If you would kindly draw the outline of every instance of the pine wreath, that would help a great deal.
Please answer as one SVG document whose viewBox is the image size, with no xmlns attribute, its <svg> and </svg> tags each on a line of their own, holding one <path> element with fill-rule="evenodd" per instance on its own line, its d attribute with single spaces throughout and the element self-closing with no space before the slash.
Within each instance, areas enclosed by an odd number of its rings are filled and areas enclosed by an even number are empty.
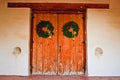
<svg viewBox="0 0 120 80">
<path fill-rule="evenodd" d="M 54 33 L 53 32 L 54 28 L 52 24 L 51 25 L 50 21 L 41 20 L 36 26 L 36 31 L 39 37 L 47 38 L 51 38 L 51 37 Z"/>
<path fill-rule="evenodd" d="M 78 24 L 76 22 L 72 21 L 69 22 L 66 23 L 66 25 L 65 23 L 62 29 L 63 33 L 63 35 L 69 38 L 73 38 L 77 37 L 79 29 Z"/>
</svg>

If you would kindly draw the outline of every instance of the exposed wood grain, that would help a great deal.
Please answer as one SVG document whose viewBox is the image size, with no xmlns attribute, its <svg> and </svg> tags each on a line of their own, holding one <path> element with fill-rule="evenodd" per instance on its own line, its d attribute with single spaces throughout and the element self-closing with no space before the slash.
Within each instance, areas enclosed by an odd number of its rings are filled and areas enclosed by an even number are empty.
<svg viewBox="0 0 120 80">
<path fill-rule="evenodd" d="M 57 35 L 56 28 L 57 30 L 56 25 L 57 25 L 56 23 L 57 19 L 56 21 L 57 17 L 56 14 L 51 14 L 53 15 L 49 14 L 34 14 L 34 25 L 33 32 L 34 36 L 33 37 L 34 42 L 33 45 L 33 54 L 32 52 L 33 56 L 33 72 L 31 73 L 40 74 L 47 74 L 52 75 L 54 72 L 54 74 L 58 73 L 56 71 L 57 64 L 56 62 L 57 60 L 56 61 L 57 57 L 57 41 L 56 43 L 57 39 Z M 48 20 L 53 24 L 54 28 L 54 36 L 53 34 L 52 38 L 45 38 L 39 37 L 36 33 L 36 26 L 40 21 L 41 20 Z"/>
<path fill-rule="evenodd" d="M 33 66 L 32 73 L 41 74 L 46 74 L 50 75 L 54 74 L 55 75 L 59 74 L 60 75 L 64 75 L 79 74 L 79 73 L 84 71 L 83 66 L 84 68 L 84 62 L 85 58 L 84 54 L 84 45 L 82 43 L 84 39 L 83 22 L 83 14 L 34 14 L 34 19 L 33 38 L 34 41 L 33 46 L 33 50 L 32 57 L 33 55 L 32 66 Z M 45 39 L 41 37 L 38 36 L 36 32 L 36 26 L 39 22 L 41 20 L 49 20 L 54 26 L 54 35 L 50 38 Z M 78 35 L 74 40 L 70 38 L 65 37 L 62 32 L 62 28 L 65 23 L 70 22 L 68 21 L 73 21 L 77 23 L 78 23 L 80 30 Z"/>
<path fill-rule="evenodd" d="M 73 74 L 76 75 L 81 73 L 84 72 L 84 58 L 85 60 L 84 51 L 84 45 L 82 43 L 84 34 L 83 36 L 84 31 L 83 33 L 83 26 L 84 28 L 83 23 L 83 14 L 59 14 L 58 17 L 58 21 L 59 19 L 58 23 L 59 27 L 58 25 L 59 29 L 59 45 L 61 49 L 59 53 L 58 69 L 58 73 L 62 75 L 69 75 Z M 76 40 L 74 40 L 70 38 L 65 37 L 62 32 L 62 28 L 65 23 L 70 22 L 68 21 L 73 21 L 77 23 L 78 23 L 80 30 L 78 36 L 74 39 Z"/>
</svg>

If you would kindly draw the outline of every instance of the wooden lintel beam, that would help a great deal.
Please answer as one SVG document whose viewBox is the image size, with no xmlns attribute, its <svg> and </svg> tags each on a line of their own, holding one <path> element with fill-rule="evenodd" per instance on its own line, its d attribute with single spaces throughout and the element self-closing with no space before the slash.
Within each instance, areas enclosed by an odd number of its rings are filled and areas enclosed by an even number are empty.
<svg viewBox="0 0 120 80">
<path fill-rule="evenodd" d="M 92 4 L 88 3 L 90 4 L 86 3 L 8 3 L 8 7 L 15 8 L 31 8 L 32 10 L 47 11 L 74 11 L 72 10 L 76 11 L 83 10 L 90 8 L 94 9 L 92 8 L 101 9 L 109 9 L 109 4 Z"/>
</svg>

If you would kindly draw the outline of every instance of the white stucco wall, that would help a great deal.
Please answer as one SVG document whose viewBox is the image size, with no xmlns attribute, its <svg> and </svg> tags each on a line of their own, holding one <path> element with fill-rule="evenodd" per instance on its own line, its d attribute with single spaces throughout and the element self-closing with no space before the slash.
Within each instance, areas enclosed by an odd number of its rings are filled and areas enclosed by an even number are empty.
<svg viewBox="0 0 120 80">
<path fill-rule="evenodd" d="M 87 63 L 88 75 L 91 76 L 120 76 L 120 57 L 119 59 L 120 53 L 120 35 L 119 37 L 120 31 L 120 14 L 119 16 L 120 10 L 119 6 L 120 0 L 74 0 L 0 0 L 0 65 L 1 63 L 0 70 L 0 75 L 29 75 L 29 47 L 30 37 L 29 39 L 30 33 L 30 9 L 24 8 L 7 8 L 7 2 L 58 2 L 63 3 L 61 2 L 70 3 L 79 3 L 83 2 L 88 3 L 109 3 L 110 5 L 110 9 L 88 9 L 87 14 L 87 59 Z M 12 54 L 14 47 L 20 47 L 22 51 L 21 53 L 22 54 L 17 57 L 16 57 Z M 95 48 L 98 47 L 102 48 L 103 52 L 103 55 L 98 58 L 95 54 Z"/>
<path fill-rule="evenodd" d="M 30 39 L 29 41 L 30 31 L 30 10 L 28 9 L 7 9 L 7 7 L 6 6 L 2 6 L 5 4 L 0 2 L 0 75 L 28 75 L 29 73 L 29 43 Z M 13 53 L 15 47 L 20 47 L 21 49 L 21 53 L 20 55 L 16 57 Z"/>
<path fill-rule="evenodd" d="M 112 13 L 111 14 L 109 10 L 104 11 L 106 10 L 88 10 L 88 14 L 86 15 L 88 15 L 87 30 L 87 36 L 88 44 L 87 48 L 88 62 L 88 74 L 92 76 L 120 76 L 120 61 L 119 63 L 120 57 L 119 59 L 120 53 L 120 35 L 119 37 L 120 33 L 120 24 L 118 20 L 115 20 L 118 18 L 119 20 L 119 16 L 115 15 L 115 14 L 113 15 L 114 12 Z M 103 55 L 99 57 L 98 58 L 95 54 L 95 48 L 96 48 L 99 47 L 103 49 Z"/>
<path fill-rule="evenodd" d="M 111 1 L 113 0 L 111 0 L 110 5 L 110 9 L 108 10 L 98 10 L 96 9 L 88 10 L 87 15 L 87 38 L 88 44 L 87 48 L 88 62 L 88 75 L 91 76 L 120 76 L 120 58 L 119 59 L 120 53 L 120 35 L 120 18 L 119 11 L 120 13 L 119 3 L 120 1 L 118 0 Z M 103 55 L 100 57 L 95 56 L 95 48 L 98 47 L 99 47 L 103 49 Z"/>
</svg>

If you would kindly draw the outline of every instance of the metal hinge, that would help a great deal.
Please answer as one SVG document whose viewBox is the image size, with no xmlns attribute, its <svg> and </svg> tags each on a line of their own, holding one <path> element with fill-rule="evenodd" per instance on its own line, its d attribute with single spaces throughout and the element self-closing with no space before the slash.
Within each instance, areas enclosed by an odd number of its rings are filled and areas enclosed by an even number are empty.
<svg viewBox="0 0 120 80">
<path fill-rule="evenodd" d="M 83 16 L 82 19 L 85 19 L 85 16 Z"/>
<path fill-rule="evenodd" d="M 32 15 L 32 19 L 34 19 L 34 15 Z"/>
<path fill-rule="evenodd" d="M 86 40 L 85 40 L 81 43 L 86 44 Z"/>
</svg>

